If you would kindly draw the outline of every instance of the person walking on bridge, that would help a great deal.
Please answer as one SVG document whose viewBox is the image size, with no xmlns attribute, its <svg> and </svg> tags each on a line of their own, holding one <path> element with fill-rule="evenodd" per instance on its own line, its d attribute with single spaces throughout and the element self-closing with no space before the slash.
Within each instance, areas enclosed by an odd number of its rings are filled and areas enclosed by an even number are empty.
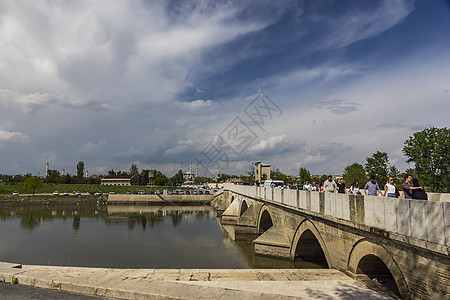
<svg viewBox="0 0 450 300">
<path fill-rule="evenodd" d="M 325 181 L 324 186 L 324 191 L 327 192 L 335 192 L 337 186 L 333 179 L 331 175 L 329 175 L 327 180 Z"/>
<path fill-rule="evenodd" d="M 380 189 L 378 184 L 376 181 L 375 176 L 371 175 L 373 176 L 370 176 L 370 181 L 366 183 L 365 187 L 364 188 L 365 194 L 371 196 L 378 196 L 378 192 L 380 192 Z"/>
<path fill-rule="evenodd" d="M 419 187 L 414 187 L 414 185 L 412 183 L 412 177 L 410 174 L 406 174 L 405 177 L 405 181 L 402 185 L 402 188 L 404 192 L 404 198 L 407 199 L 412 199 L 412 192 L 413 190 L 422 189 L 423 191 L 423 187 L 417 186 Z"/>
</svg>

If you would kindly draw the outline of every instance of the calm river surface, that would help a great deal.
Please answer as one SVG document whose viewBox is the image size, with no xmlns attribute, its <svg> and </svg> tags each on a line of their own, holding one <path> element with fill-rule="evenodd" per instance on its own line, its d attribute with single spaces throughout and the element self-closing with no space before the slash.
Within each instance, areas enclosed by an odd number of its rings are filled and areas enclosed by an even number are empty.
<svg viewBox="0 0 450 300">
<path fill-rule="evenodd" d="M 0 208 L 0 261 L 28 264 L 125 268 L 316 268 L 314 264 L 302 262 L 294 262 L 255 255 L 251 240 L 256 236 L 234 235 L 232 228 L 224 228 L 211 207 L 204 206 L 172 207 L 148 206 L 73 206 L 20 206 L 9 208 Z"/>
</svg>

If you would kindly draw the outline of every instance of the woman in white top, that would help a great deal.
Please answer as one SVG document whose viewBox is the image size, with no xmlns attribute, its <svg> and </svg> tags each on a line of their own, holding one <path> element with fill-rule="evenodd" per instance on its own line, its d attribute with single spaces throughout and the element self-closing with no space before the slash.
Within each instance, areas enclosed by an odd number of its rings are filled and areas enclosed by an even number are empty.
<svg viewBox="0 0 450 300">
<path fill-rule="evenodd" d="M 311 190 L 311 184 L 309 184 L 309 181 L 306 181 L 303 187 L 303 190 Z"/>
<path fill-rule="evenodd" d="M 389 177 L 387 183 L 385 184 L 384 195 L 386 197 L 391 197 L 395 198 L 395 192 L 396 188 L 394 184 L 394 179 L 391 177 Z"/>
<path fill-rule="evenodd" d="M 352 194 L 356 194 L 360 195 L 361 194 L 360 191 L 359 184 L 358 180 L 355 180 L 351 186 L 350 189 L 350 193 Z"/>
</svg>

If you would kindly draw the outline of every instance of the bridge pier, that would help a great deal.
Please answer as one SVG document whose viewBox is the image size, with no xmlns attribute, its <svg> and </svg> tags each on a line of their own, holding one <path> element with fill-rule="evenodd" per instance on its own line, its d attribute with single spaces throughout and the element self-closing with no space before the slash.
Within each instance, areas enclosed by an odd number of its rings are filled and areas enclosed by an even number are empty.
<svg viewBox="0 0 450 300">
<path fill-rule="evenodd" d="M 286 232 L 284 228 L 278 227 L 273 226 L 266 231 L 261 235 L 253 241 L 256 253 L 263 255 L 273 256 L 290 259 L 291 257 L 290 253 L 291 243 Z"/>
<path fill-rule="evenodd" d="M 262 206 L 263 205 L 255 202 L 246 201 L 244 200 L 241 205 L 240 212 L 240 216 L 238 220 L 235 225 L 236 234 L 237 233 L 258 234 L 258 219 L 254 217 L 259 213 Z M 250 205 L 246 203 L 250 202 Z"/>
</svg>

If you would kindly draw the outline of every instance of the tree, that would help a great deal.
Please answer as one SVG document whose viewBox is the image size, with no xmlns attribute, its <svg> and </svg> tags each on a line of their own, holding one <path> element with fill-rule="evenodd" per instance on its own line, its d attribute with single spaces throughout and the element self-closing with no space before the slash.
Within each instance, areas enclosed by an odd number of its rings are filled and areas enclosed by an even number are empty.
<svg viewBox="0 0 450 300">
<path fill-rule="evenodd" d="M 172 185 L 177 186 L 181 185 L 184 181 L 184 178 L 182 170 L 180 169 L 171 179 L 170 177 L 170 181 Z"/>
<path fill-rule="evenodd" d="M 274 170 L 271 170 L 270 172 L 270 176 L 272 180 L 280 180 L 284 182 L 284 183 L 288 183 L 288 179 L 287 175 L 283 173 L 278 168 Z"/>
<path fill-rule="evenodd" d="M 150 170 L 141 170 L 140 179 L 140 185 L 147 185 L 149 182 L 149 176 Z"/>
<path fill-rule="evenodd" d="M 355 163 L 346 167 L 345 167 L 343 175 L 344 180 L 347 184 L 349 187 L 356 179 L 359 183 L 360 188 L 361 187 L 368 181 L 364 168 L 361 164 L 357 163 Z"/>
<path fill-rule="evenodd" d="M 407 162 L 408 163 L 414 162 L 416 172 L 418 173 L 422 185 L 432 187 L 433 191 L 436 192 L 443 191 L 445 187 L 449 193 L 450 189 L 450 129 L 445 127 L 441 128 L 430 127 L 414 134 L 407 139 L 404 143 L 403 151 L 404 155 L 408 157 Z"/>
<path fill-rule="evenodd" d="M 137 174 L 139 174 L 137 165 L 136 164 L 132 164 L 130 168 L 129 175 L 133 176 Z"/>
<path fill-rule="evenodd" d="M 208 178 L 204 177 L 196 177 L 194 180 L 194 184 L 203 184 L 208 182 L 209 180 Z"/>
<path fill-rule="evenodd" d="M 218 178 L 217 181 L 220 182 L 224 182 L 233 177 L 233 175 L 222 173 L 223 174 L 218 174 Z"/>
<path fill-rule="evenodd" d="M 79 179 L 83 178 L 84 172 L 84 163 L 83 161 L 79 161 L 77 165 L 77 176 Z"/>
<path fill-rule="evenodd" d="M 37 177 L 29 177 L 24 180 L 24 187 L 27 189 L 31 189 L 34 197 L 36 189 L 42 186 L 42 180 Z"/>
<path fill-rule="evenodd" d="M 61 180 L 61 176 L 59 172 L 60 171 L 54 170 L 48 170 L 48 175 L 47 173 L 46 181 L 49 183 L 59 183 Z"/>
<path fill-rule="evenodd" d="M 397 182 L 397 180 L 400 174 L 400 172 L 394 165 L 389 168 L 389 170 L 388 175 L 394 179 L 394 184 L 398 183 Z"/>
<path fill-rule="evenodd" d="M 247 172 L 246 173 L 247 176 L 243 175 L 241 175 L 241 178 L 246 182 L 251 183 L 249 184 L 253 185 L 255 181 L 255 165 L 252 163 L 251 163 Z"/>
<path fill-rule="evenodd" d="M 366 159 L 365 170 L 368 176 L 375 176 L 375 177 L 377 181 L 380 185 L 384 185 L 386 183 L 388 174 L 388 166 L 389 158 L 387 153 L 378 151 L 371 156 L 373 157 L 367 157 Z"/>
<path fill-rule="evenodd" d="M 311 175 L 309 171 L 306 168 L 302 167 L 299 170 L 299 177 L 301 184 L 303 184 L 307 181 L 311 181 Z"/>
</svg>

